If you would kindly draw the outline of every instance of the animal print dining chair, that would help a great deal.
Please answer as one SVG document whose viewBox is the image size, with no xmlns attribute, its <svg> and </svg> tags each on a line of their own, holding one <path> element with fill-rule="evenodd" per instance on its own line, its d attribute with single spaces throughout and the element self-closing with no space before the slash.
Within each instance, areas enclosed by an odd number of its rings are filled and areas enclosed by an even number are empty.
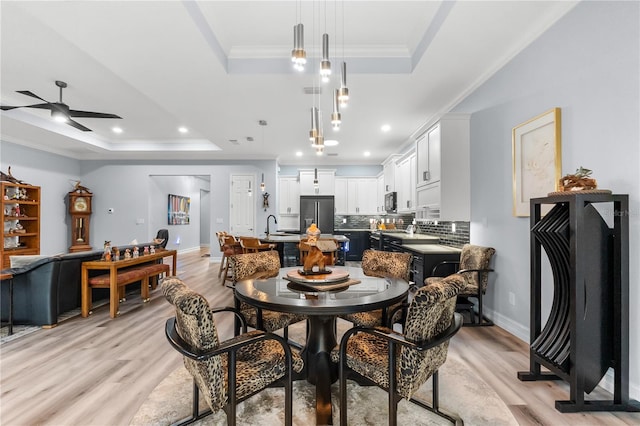
<svg viewBox="0 0 640 426">
<path fill-rule="evenodd" d="M 464 277 L 454 274 L 432 284 L 418 289 L 409 306 L 402 334 L 385 327 L 353 327 L 344 334 L 341 340 L 339 350 L 332 351 L 331 358 L 334 363 L 339 363 L 340 424 L 344 426 L 348 425 L 348 415 L 346 381 L 348 377 L 373 383 L 389 393 L 389 425 L 397 425 L 397 404 L 403 398 L 433 412 L 457 425 L 461 422 L 455 415 L 443 412 L 439 407 L 438 370 L 446 360 L 449 341 L 458 331 L 462 325 L 462 316 L 455 312 L 456 297 L 464 285 Z M 432 405 L 415 398 L 413 394 L 432 376 L 433 400 Z"/>
<path fill-rule="evenodd" d="M 410 253 L 391 252 L 367 249 L 363 252 L 362 263 L 362 270 L 365 275 L 379 277 L 398 278 L 409 281 L 412 258 Z M 386 311 L 382 309 L 377 310 L 353 313 L 340 315 L 341 318 L 351 322 L 357 326 L 366 326 L 370 327 L 382 325 L 387 325 Z M 388 312 L 397 311 L 398 304 L 387 309 Z"/>
<path fill-rule="evenodd" d="M 213 313 L 232 312 L 243 322 L 243 330 L 246 330 L 241 314 L 231 307 L 219 308 L 210 308 L 206 299 L 186 286 L 180 279 L 173 277 L 162 282 L 162 291 L 167 300 L 175 307 L 175 317 L 168 319 L 165 326 L 166 337 L 174 349 L 183 355 L 184 365 L 193 378 L 193 400 L 191 417 L 182 421 L 181 425 L 189 424 L 223 408 L 227 416 L 227 425 L 236 425 L 236 405 L 273 384 L 283 384 L 285 389 L 285 425 L 292 425 L 292 374 L 302 372 L 303 362 L 297 352 L 293 351 L 282 337 L 262 331 L 253 331 L 225 341 L 220 342 Z M 210 410 L 201 413 L 199 409 L 199 396 L 201 392 Z"/>
</svg>

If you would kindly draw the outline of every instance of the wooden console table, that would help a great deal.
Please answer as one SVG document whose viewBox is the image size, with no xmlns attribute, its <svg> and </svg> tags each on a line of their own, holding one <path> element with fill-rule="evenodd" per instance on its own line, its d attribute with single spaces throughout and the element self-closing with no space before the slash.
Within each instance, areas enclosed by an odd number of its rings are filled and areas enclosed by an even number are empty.
<svg viewBox="0 0 640 426">
<path fill-rule="evenodd" d="M 167 257 L 172 256 L 172 263 L 171 276 L 176 274 L 177 250 L 157 249 L 155 254 L 141 255 L 137 258 L 123 259 L 116 261 L 109 261 L 101 260 L 82 262 L 82 278 L 81 282 L 82 300 L 82 317 L 86 317 L 89 315 L 90 305 L 89 270 L 102 270 L 109 271 L 110 281 L 110 317 L 114 318 L 118 315 L 119 303 L 119 295 L 117 277 L 119 269 L 127 268 L 141 264 L 150 263 Z"/>
</svg>

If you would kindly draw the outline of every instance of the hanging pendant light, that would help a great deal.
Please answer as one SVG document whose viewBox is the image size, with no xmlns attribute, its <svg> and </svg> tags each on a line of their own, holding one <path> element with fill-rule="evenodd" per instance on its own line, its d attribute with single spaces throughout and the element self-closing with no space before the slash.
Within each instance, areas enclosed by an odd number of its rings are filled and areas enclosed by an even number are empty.
<svg viewBox="0 0 640 426">
<path fill-rule="evenodd" d="M 312 143 L 313 146 L 313 144 L 318 135 L 318 110 L 316 107 L 312 107 L 311 110 L 311 129 L 309 132 L 309 139 Z"/>
<path fill-rule="evenodd" d="M 347 87 L 346 78 L 346 62 L 342 62 L 341 77 L 341 85 L 338 91 L 338 98 L 339 104 L 341 108 L 345 108 L 347 106 L 349 98 L 349 91 Z"/>
<path fill-rule="evenodd" d="M 299 24 L 294 25 L 294 46 L 292 51 L 291 58 L 294 68 L 299 71 L 304 71 L 304 67 L 306 63 L 306 53 L 304 49 L 304 25 L 301 23 L 297 23 Z"/>
<path fill-rule="evenodd" d="M 317 109 L 319 108 L 313 108 L 315 109 L 317 128 L 317 133 L 312 143 L 312 147 L 318 149 L 324 149 L 324 141 L 322 119 L 322 112 Z"/>
<path fill-rule="evenodd" d="M 322 36 L 322 60 L 320 64 L 320 75 L 323 83 L 329 82 L 331 73 L 332 73 L 331 67 L 331 63 L 329 60 L 329 36 L 326 32 Z"/>
<path fill-rule="evenodd" d="M 339 131 L 341 123 L 341 115 L 339 109 L 339 100 L 338 102 L 339 91 L 337 88 L 334 92 L 333 101 L 333 111 L 331 115 L 331 121 L 332 127 L 334 131 Z"/>
</svg>

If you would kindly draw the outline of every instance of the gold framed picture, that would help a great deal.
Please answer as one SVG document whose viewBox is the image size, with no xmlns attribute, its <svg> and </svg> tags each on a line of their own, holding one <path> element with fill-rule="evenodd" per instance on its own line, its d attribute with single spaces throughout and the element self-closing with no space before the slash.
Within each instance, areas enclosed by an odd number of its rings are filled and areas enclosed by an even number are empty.
<svg viewBox="0 0 640 426">
<path fill-rule="evenodd" d="M 512 133 L 512 146 L 513 168 L 512 174 L 513 186 L 513 216 L 529 217 L 530 213 L 530 198 L 543 197 L 558 189 L 558 182 L 561 176 L 561 109 L 556 107 L 537 116 L 513 128 Z"/>
</svg>

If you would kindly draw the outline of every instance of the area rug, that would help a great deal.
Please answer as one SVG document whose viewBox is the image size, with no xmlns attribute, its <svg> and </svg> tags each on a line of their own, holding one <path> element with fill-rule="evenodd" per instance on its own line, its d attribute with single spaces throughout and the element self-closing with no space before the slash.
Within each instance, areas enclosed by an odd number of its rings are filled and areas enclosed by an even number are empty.
<svg viewBox="0 0 640 426">
<path fill-rule="evenodd" d="M 461 417 L 466 425 L 519 425 L 508 408 L 495 392 L 454 354 L 449 353 L 446 363 L 441 367 L 439 375 L 440 389 L 440 408 Z M 129 424 L 136 426 L 149 425 L 168 425 L 190 416 L 193 381 L 186 369 L 181 366 L 161 382 L 152 392 Z M 379 388 L 361 386 L 348 380 L 347 392 L 349 425 L 388 425 L 388 410 L 387 393 Z M 237 405 L 237 424 L 242 425 L 263 425 L 284 424 L 284 388 L 270 388 Z M 293 384 L 293 425 L 304 426 L 315 424 L 315 387 L 302 379 Z M 398 406 L 398 424 L 419 425 L 446 425 L 450 422 L 403 399 Z M 201 426 L 226 424 L 226 414 L 222 410 L 192 424 Z M 337 382 L 332 386 L 333 424 L 339 424 L 339 388 Z M 431 402 L 431 379 L 421 387 L 416 396 L 424 401 Z M 201 399 L 201 410 L 206 409 L 206 403 Z"/>
</svg>

